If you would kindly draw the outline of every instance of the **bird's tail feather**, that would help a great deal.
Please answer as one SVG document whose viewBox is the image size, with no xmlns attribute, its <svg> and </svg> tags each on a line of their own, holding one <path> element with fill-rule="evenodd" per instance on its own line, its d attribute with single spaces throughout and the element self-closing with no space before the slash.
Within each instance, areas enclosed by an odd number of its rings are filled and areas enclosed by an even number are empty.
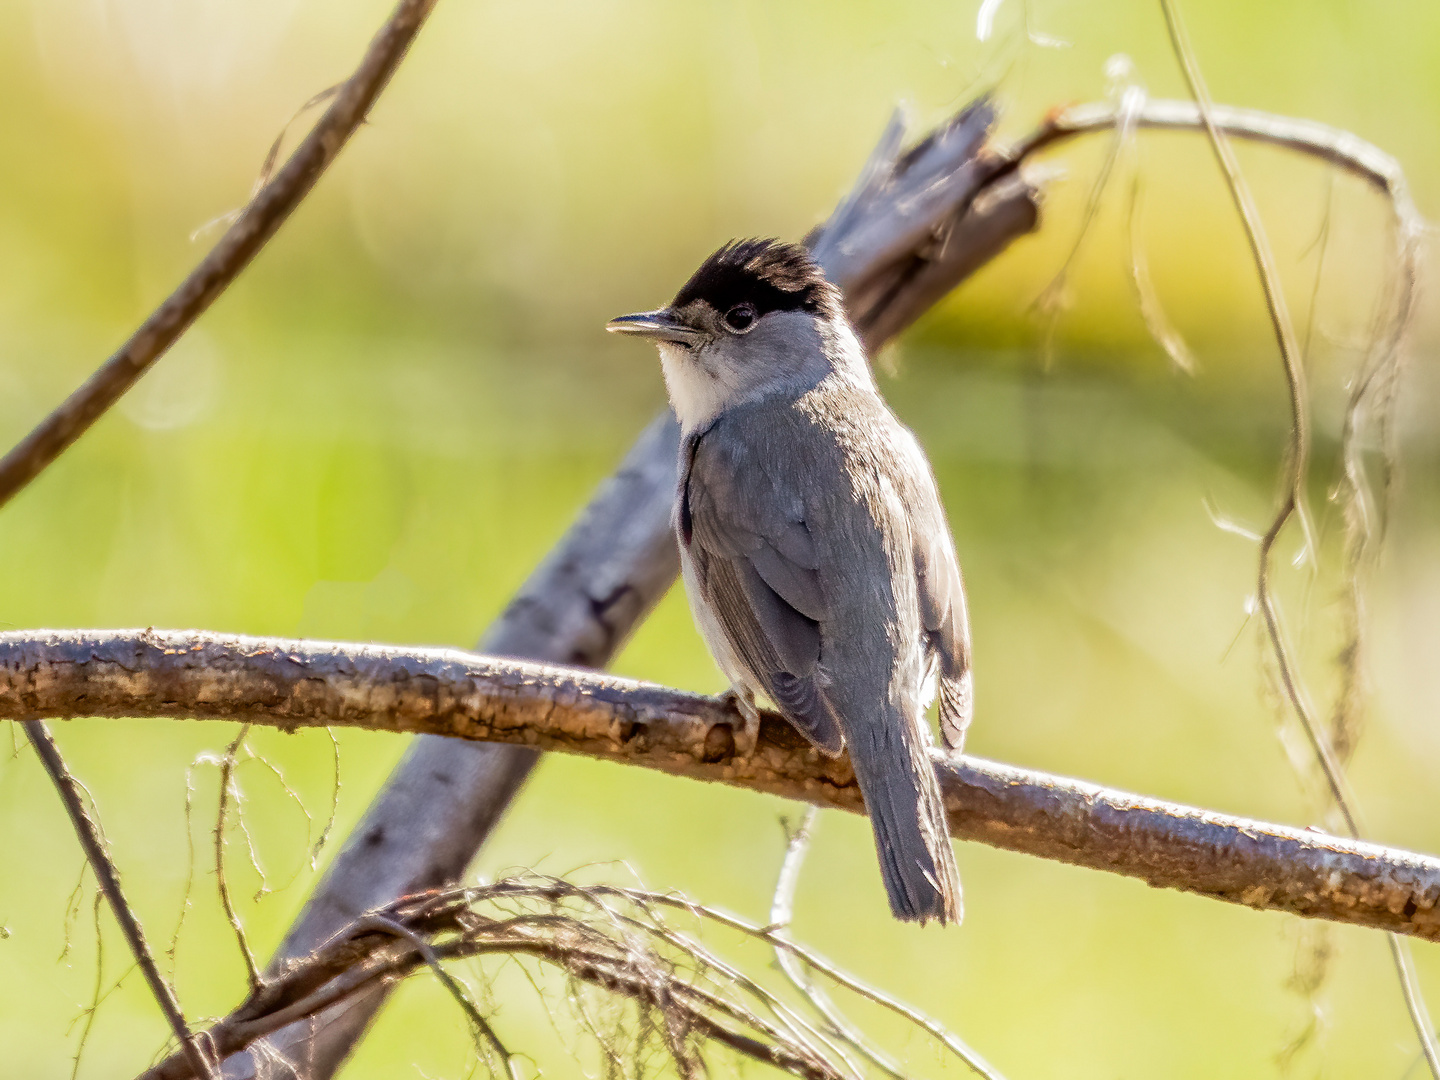
<svg viewBox="0 0 1440 1080">
<path fill-rule="evenodd" d="M 943 923 L 960 923 L 963 913 L 962 893 L 940 790 L 927 750 L 927 740 L 917 724 L 898 722 L 898 717 L 872 730 L 854 732 L 849 744 L 852 763 L 872 824 L 883 881 L 893 914 L 901 920 L 924 922 L 934 918 Z"/>
</svg>

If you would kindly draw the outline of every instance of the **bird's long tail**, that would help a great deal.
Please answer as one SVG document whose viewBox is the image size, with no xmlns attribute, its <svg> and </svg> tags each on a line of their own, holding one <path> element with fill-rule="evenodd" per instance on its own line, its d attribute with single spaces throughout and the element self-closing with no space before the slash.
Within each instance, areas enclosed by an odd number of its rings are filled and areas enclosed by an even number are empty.
<svg viewBox="0 0 1440 1080">
<path fill-rule="evenodd" d="M 920 718 L 907 723 L 897 716 L 883 724 L 847 734 L 852 765 L 871 820 L 883 881 L 893 914 L 901 920 L 924 922 L 934 918 L 943 923 L 959 923 L 963 914 L 962 893 L 940 790 L 927 750 L 929 741 L 919 726 Z"/>
</svg>

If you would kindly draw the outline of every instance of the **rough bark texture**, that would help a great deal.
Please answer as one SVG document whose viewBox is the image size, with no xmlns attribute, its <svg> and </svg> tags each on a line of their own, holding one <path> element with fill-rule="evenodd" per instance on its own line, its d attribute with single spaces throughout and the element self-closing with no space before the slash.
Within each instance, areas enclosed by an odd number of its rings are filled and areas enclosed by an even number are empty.
<svg viewBox="0 0 1440 1080">
<path fill-rule="evenodd" d="M 753 752 L 736 754 L 737 713 L 715 699 L 588 671 L 497 659 L 454 651 L 277 640 L 148 630 L 0 635 L 0 718 L 147 716 L 239 720 L 281 727 L 346 726 L 444 736 L 453 751 L 458 738 L 585 755 L 864 813 L 848 759 L 821 756 L 778 716 L 766 715 Z M 1142 879 L 1155 886 L 1180 889 L 1255 908 L 1277 910 L 1440 940 L 1440 859 L 1298 829 L 1231 817 L 978 759 L 953 757 L 937 750 L 934 756 L 954 837 Z M 357 843 L 385 842 L 361 831 Z"/>
</svg>

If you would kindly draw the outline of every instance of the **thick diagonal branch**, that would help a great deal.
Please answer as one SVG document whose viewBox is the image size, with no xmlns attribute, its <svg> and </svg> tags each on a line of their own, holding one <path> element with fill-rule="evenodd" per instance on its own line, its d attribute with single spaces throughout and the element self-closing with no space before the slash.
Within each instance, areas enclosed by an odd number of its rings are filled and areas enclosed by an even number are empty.
<svg viewBox="0 0 1440 1080">
<path fill-rule="evenodd" d="M 778 717 L 766 716 L 754 751 L 739 755 L 733 735 L 740 717 L 716 699 L 587 671 L 485 657 L 454 651 L 147 631 L 0 634 L 0 718 L 155 716 L 239 720 L 292 730 L 315 726 L 346 726 L 444 736 L 579 754 L 864 813 L 848 759 L 822 756 Z M 1241 819 L 977 759 L 952 757 L 937 751 L 935 757 L 954 836 L 1236 903 L 1440 940 L 1440 859 L 1304 830 Z"/>
</svg>

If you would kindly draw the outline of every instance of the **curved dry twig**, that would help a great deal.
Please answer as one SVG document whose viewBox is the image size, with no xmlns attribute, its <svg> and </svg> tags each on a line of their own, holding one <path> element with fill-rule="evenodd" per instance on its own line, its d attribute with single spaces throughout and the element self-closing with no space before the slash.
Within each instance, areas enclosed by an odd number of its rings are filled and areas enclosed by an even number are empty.
<svg viewBox="0 0 1440 1080">
<path fill-rule="evenodd" d="M 1343 773 L 1302 691 L 1280 622 L 1279 611 L 1270 584 L 1271 554 L 1281 532 L 1293 518 L 1302 528 L 1306 550 L 1314 558 L 1315 545 L 1304 498 L 1304 485 L 1308 473 L 1311 442 L 1307 383 L 1300 348 L 1275 259 L 1254 201 L 1229 143 L 1216 122 L 1211 100 L 1171 0 L 1161 0 L 1171 39 L 1198 108 L 1202 126 L 1215 155 L 1240 218 L 1257 271 L 1270 322 L 1276 338 L 1289 399 L 1291 432 L 1286 458 L 1281 504 L 1259 544 L 1258 602 L 1276 657 L 1287 695 L 1324 767 L 1325 778 L 1353 836 L 1359 835 Z"/>
<path fill-rule="evenodd" d="M 953 1054 L 974 1068 L 979 1064 L 991 1069 L 976 1053 L 936 1021 L 908 1005 L 848 974 L 771 926 L 762 927 L 720 910 L 696 903 L 680 896 L 664 895 L 649 898 L 652 904 L 679 908 L 770 944 L 774 948 L 789 953 L 810 968 L 823 974 L 837 985 L 891 1012 L 924 1031 Z M 614 892 L 622 895 L 631 894 L 635 891 L 599 885 L 589 890 L 596 893 Z"/>
<path fill-rule="evenodd" d="M 847 758 L 825 758 L 778 716 L 766 715 L 754 750 L 737 753 L 738 715 L 723 701 L 593 672 L 490 658 L 452 650 L 324 643 L 146 630 L 100 633 L 0 634 L 0 718 L 31 720 L 39 716 L 137 716 L 238 720 L 292 729 L 333 726 L 425 733 L 580 754 L 860 812 L 864 807 Z M 1150 883 L 1243 904 L 1440 940 L 1440 860 L 1319 833 L 1219 815 L 1018 768 L 934 752 L 953 836 L 1070 863 L 1142 878 Z"/>
<path fill-rule="evenodd" d="M 1307 694 L 1283 626 L 1271 579 L 1273 546 L 1291 519 L 1299 523 L 1310 558 L 1318 558 L 1304 498 L 1310 455 L 1309 404 L 1304 364 L 1275 260 L 1254 202 L 1225 134 L 1216 123 L 1213 104 L 1174 0 L 1160 0 L 1171 42 L 1241 221 L 1260 279 L 1268 313 L 1276 338 L 1289 397 L 1291 433 L 1284 469 L 1281 504 L 1259 544 L 1256 599 L 1285 696 L 1312 747 L 1335 804 L 1352 838 L 1362 836 L 1358 807 L 1340 759 Z M 1407 1009 L 1432 1077 L 1440 1080 L 1440 1048 L 1405 944 L 1392 933 L 1388 942 Z M 1352 474 L 1353 445 L 1346 445 L 1344 455 L 1353 498 L 1364 499 L 1364 482 Z M 1352 437 L 1357 398 L 1353 394 L 1347 411 L 1346 434 Z M 1394 329 L 1397 341 L 1408 319 L 1403 302 Z M 1352 637 L 1357 651 L 1359 632 L 1357 609 Z M 1352 602 L 1358 610 L 1358 575 L 1352 591 Z M 1391 192 L 1397 218 L 1404 212 Z M 1376 369 L 1373 358 L 1367 367 Z"/>
<path fill-rule="evenodd" d="M 1364 181 L 1394 201 L 1401 218 L 1420 222 L 1402 168 L 1393 156 L 1349 131 L 1316 121 L 1282 116 L 1258 110 L 1212 103 L 1208 114 L 1216 129 L 1228 137 L 1270 145 L 1318 160 Z M 1049 148 L 1077 137 L 1110 131 L 1120 124 L 1124 103 L 1088 103 L 1053 111 L 1034 131 L 1013 144 L 996 162 L 992 176 L 1005 176 Z M 1139 129 L 1204 132 L 1206 123 L 1197 102 L 1150 97 L 1134 115 L 1134 124 Z"/>
<path fill-rule="evenodd" d="M 810 805 L 800 825 L 788 837 L 786 852 L 773 896 L 769 924 L 760 931 L 772 942 L 777 963 L 796 990 L 822 1018 L 834 1037 L 850 1046 L 883 1073 L 895 1080 L 907 1080 L 907 1076 L 893 1059 L 876 1045 L 840 1011 L 828 994 L 808 973 L 808 966 L 802 960 L 803 951 L 786 945 L 780 939 L 790 941 L 788 931 L 792 916 L 794 894 L 818 809 Z M 957 1036 L 917 1010 L 909 1010 L 907 1018 L 930 1033 L 977 1074 L 989 1080 L 1003 1080 L 1003 1075 Z M 852 979 L 846 978 L 837 982 L 884 1006 L 883 996 Z"/>
<path fill-rule="evenodd" d="M 250 724 L 242 724 L 239 731 L 226 749 L 220 763 L 219 795 L 213 835 L 214 870 L 221 904 L 245 964 L 248 980 L 252 991 L 261 989 L 262 978 L 242 920 L 233 902 L 225 861 L 225 833 L 228 821 L 228 806 L 233 797 L 238 805 L 239 797 L 235 789 L 234 772 L 237 762 L 237 754 L 250 730 Z"/>
<path fill-rule="evenodd" d="M 129 339 L 79 388 L 0 460 L 0 508 L 37 476 L 110 408 L 231 284 L 292 213 L 365 118 L 409 48 L 436 0 L 402 0 L 374 38 L 354 74 L 342 85 L 328 109 L 278 173 L 258 191 L 206 257 Z"/>
</svg>

